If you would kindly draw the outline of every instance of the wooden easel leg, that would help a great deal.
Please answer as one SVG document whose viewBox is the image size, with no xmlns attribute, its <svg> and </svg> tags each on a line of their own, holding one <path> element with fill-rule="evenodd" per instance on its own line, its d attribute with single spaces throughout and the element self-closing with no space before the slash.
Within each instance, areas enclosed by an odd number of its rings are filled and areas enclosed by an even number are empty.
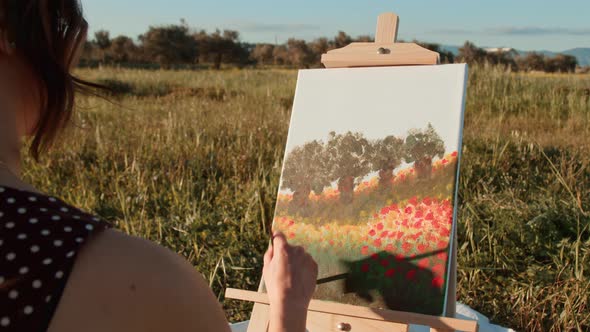
<svg viewBox="0 0 590 332">
<path fill-rule="evenodd" d="M 255 303 L 248 327 L 247 332 L 267 332 L 269 327 L 270 306 L 265 304 Z"/>
<path fill-rule="evenodd" d="M 457 251 L 458 241 L 455 233 L 454 240 L 455 238 L 451 258 L 452 260 L 450 270 L 448 276 L 449 287 L 448 288 L 448 299 L 446 309 L 446 317 L 454 317 L 456 312 L 457 282 Z"/>
</svg>

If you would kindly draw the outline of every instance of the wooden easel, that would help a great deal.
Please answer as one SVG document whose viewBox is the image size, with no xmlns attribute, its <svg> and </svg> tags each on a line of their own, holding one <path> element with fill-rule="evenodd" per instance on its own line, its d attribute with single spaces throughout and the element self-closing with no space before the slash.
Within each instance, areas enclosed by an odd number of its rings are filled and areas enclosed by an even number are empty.
<svg viewBox="0 0 590 332">
<path fill-rule="evenodd" d="M 478 332 L 478 323 L 474 321 L 379 309 L 312 300 L 308 310 L 307 328 L 309 332 L 355 331 L 362 332 L 399 332 L 408 331 L 409 324 L 428 326 L 432 332 L 443 332 L 455 331 Z M 376 34 L 375 43 L 352 43 L 348 46 L 330 51 L 322 55 L 321 62 L 328 68 L 364 67 L 414 65 L 434 65 L 439 64 L 440 58 L 439 54 L 424 48 L 414 43 L 397 43 L 397 34 L 399 19 L 395 13 L 384 13 L 379 16 Z M 261 285 L 259 292 L 254 292 L 227 288 L 225 298 L 247 301 L 255 303 L 247 332 L 264 332 L 268 331 L 269 315 L 269 301 Z M 454 316 L 456 304 L 456 276 L 457 248 L 456 233 L 451 248 L 451 267 L 448 273 L 448 294 L 452 295 L 448 298 L 446 312 L 448 316 Z"/>
</svg>

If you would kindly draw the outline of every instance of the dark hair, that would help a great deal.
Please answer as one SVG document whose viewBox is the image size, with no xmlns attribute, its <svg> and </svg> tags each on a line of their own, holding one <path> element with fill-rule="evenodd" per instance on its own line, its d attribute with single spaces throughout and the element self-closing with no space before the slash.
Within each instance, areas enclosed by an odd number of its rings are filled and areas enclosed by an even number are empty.
<svg viewBox="0 0 590 332">
<path fill-rule="evenodd" d="M 39 120 L 34 129 L 30 150 L 32 156 L 36 159 L 52 145 L 57 135 L 70 121 L 77 92 L 89 92 L 102 86 L 75 78 L 70 72 L 71 68 L 86 40 L 88 25 L 83 16 L 81 5 L 78 0 L 0 0 L 5 18 L 4 24 L 9 40 L 14 43 L 17 53 L 31 68 L 38 82 L 41 99 Z"/>
</svg>

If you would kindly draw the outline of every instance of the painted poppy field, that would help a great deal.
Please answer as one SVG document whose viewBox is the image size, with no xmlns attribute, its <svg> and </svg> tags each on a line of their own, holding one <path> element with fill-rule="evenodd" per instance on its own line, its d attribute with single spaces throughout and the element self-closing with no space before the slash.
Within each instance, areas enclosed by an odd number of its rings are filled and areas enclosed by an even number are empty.
<svg viewBox="0 0 590 332">
<path fill-rule="evenodd" d="M 293 203 L 293 194 L 284 194 L 279 196 L 273 227 L 283 232 L 293 244 L 304 246 L 318 262 L 320 279 L 335 276 L 337 280 L 319 286 L 314 297 L 318 299 L 431 314 L 440 314 L 443 305 L 449 245 L 453 218 L 452 188 L 454 184 L 458 153 L 452 152 L 433 162 L 431 176 L 424 178 L 419 177 L 414 167 L 406 167 L 396 172 L 384 189 L 378 175 L 358 184 L 351 204 L 342 204 L 338 189 L 330 188 L 319 194 L 312 193 L 303 213 L 289 214 L 289 205 Z M 332 219 L 325 217 L 331 215 L 345 217 Z M 346 211 L 346 216 L 335 212 Z M 427 195 L 420 192 L 423 187 Z"/>
</svg>

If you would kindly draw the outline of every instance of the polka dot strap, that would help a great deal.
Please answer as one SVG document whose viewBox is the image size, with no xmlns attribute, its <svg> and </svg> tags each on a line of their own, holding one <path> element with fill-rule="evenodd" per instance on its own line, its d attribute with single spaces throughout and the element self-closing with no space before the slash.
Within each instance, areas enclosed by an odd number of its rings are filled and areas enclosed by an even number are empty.
<svg viewBox="0 0 590 332">
<path fill-rule="evenodd" d="M 77 255 L 86 242 L 94 235 L 109 227 L 108 224 L 56 198 L 0 186 L 0 331 L 46 331 L 59 302 Z"/>
</svg>

